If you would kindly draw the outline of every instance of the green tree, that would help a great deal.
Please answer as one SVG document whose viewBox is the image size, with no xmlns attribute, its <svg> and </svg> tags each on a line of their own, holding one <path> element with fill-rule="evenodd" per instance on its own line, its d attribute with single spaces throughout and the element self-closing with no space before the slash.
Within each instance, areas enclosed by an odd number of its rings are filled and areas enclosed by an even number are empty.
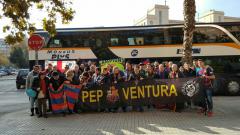
<svg viewBox="0 0 240 135">
<path fill-rule="evenodd" d="M 7 57 L 8 56 L 3 55 L 5 54 L 0 53 L 0 66 L 2 66 L 9 65 L 9 61 Z"/>
<path fill-rule="evenodd" d="M 26 33 L 30 35 L 36 30 L 35 23 L 30 21 L 30 17 L 31 17 L 30 11 L 35 8 L 39 9 L 40 11 L 44 13 L 48 13 L 46 17 L 42 18 L 42 21 L 43 29 L 49 32 L 50 35 L 52 36 L 56 34 L 56 27 L 55 25 L 57 21 L 57 16 L 61 16 L 61 20 L 63 24 L 66 24 L 73 19 L 73 14 L 74 16 L 75 11 L 70 7 L 72 4 L 71 0 L 0 0 L 0 7 L 2 10 L 1 14 L 0 12 L 0 18 L 5 17 L 10 19 L 12 23 L 11 25 L 4 26 L 3 28 L 3 32 L 10 32 L 10 34 L 6 36 L 5 40 L 8 44 L 13 45 L 17 43 L 22 41 L 26 35 Z"/>
<path fill-rule="evenodd" d="M 27 55 L 26 52 L 23 47 L 17 46 L 13 46 L 11 50 L 10 56 L 9 59 L 11 63 L 15 65 L 19 68 L 27 68 L 28 66 L 28 56 L 25 55 Z"/>
<path fill-rule="evenodd" d="M 187 63 L 192 65 L 192 46 L 193 34 L 195 27 L 195 17 L 196 9 L 195 0 L 184 0 L 184 31 L 183 48 L 183 53 L 182 62 L 187 62 Z"/>
</svg>

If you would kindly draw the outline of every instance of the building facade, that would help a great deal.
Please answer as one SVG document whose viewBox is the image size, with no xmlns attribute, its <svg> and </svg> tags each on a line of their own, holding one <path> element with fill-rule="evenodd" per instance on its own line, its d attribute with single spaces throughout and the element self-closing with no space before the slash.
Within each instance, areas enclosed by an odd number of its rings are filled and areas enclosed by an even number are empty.
<svg viewBox="0 0 240 135">
<path fill-rule="evenodd" d="M 10 46 L 3 40 L 5 39 L 0 39 L 0 53 L 1 53 L 8 57 L 10 56 Z"/>
<path fill-rule="evenodd" d="M 154 7 L 153 7 L 147 11 L 147 14 L 141 18 L 135 21 L 134 20 L 134 25 L 138 26 L 153 25 L 161 25 L 168 24 L 181 23 L 184 21 L 178 20 L 169 20 L 169 7 L 166 5 L 154 5 Z"/>
<path fill-rule="evenodd" d="M 181 24 L 185 21 L 181 20 L 170 20 L 169 17 L 169 7 L 166 5 L 153 5 L 155 6 L 148 10 L 146 15 L 139 19 L 134 21 L 134 25 L 136 26 L 155 25 L 174 24 Z M 223 22 L 240 22 L 240 18 L 236 17 L 234 17 L 224 16 L 224 12 L 222 11 L 209 10 L 209 11 L 199 15 L 199 17 L 195 16 L 197 17 L 196 21 L 199 22 L 204 23 Z"/>
<path fill-rule="evenodd" d="M 238 17 L 232 17 L 223 15 L 226 14 L 222 11 L 210 10 L 204 13 L 200 16 L 198 21 L 201 22 L 209 23 L 216 22 L 240 22 L 240 18 Z"/>
</svg>

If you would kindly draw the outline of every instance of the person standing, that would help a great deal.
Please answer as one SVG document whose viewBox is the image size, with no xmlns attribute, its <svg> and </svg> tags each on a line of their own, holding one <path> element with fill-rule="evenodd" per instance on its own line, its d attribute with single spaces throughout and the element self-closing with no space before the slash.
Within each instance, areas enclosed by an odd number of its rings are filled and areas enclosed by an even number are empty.
<svg viewBox="0 0 240 135">
<path fill-rule="evenodd" d="M 70 68 L 69 69 L 69 65 L 65 65 L 63 73 L 63 74 L 67 75 L 66 74 Z"/>
<path fill-rule="evenodd" d="M 74 72 L 74 75 L 73 79 L 77 86 L 78 84 L 79 86 L 80 82 L 79 78 L 82 72 L 81 71 L 78 65 L 75 65 L 73 72 Z"/>
<path fill-rule="evenodd" d="M 124 82 L 124 73 L 121 71 L 119 69 L 116 65 L 114 68 L 113 66 L 113 74 L 112 72 L 110 79 L 111 77 L 111 85 L 114 86 L 119 83 L 122 82 Z M 127 104 L 125 103 L 121 103 L 123 112 L 127 112 Z M 115 110 L 117 110 L 116 107 Z"/>
<path fill-rule="evenodd" d="M 50 63 L 49 62 L 47 69 L 45 70 L 46 74 L 47 77 L 51 78 L 51 75 L 53 71 L 53 65 Z"/>
<path fill-rule="evenodd" d="M 123 82 L 124 80 L 124 73 L 121 71 L 119 69 L 116 65 L 113 69 L 113 73 L 111 75 L 111 82 L 112 84 L 116 84 L 120 82 Z"/>
<path fill-rule="evenodd" d="M 49 85 L 51 85 L 54 91 L 57 91 L 62 84 L 63 84 L 64 80 L 60 79 L 60 77 L 59 72 L 55 71 L 52 73 L 52 77 L 50 79 Z M 63 112 L 63 116 L 65 116 L 65 112 Z M 50 105 L 49 109 L 51 107 Z M 51 97 L 50 98 L 51 100 Z"/>
<path fill-rule="evenodd" d="M 124 73 L 125 77 L 125 81 L 129 81 L 134 80 L 133 76 L 133 72 L 132 65 L 128 62 L 126 62 L 125 72 Z"/>
<path fill-rule="evenodd" d="M 93 83 L 99 85 L 101 84 L 101 81 L 102 77 L 101 79 L 100 68 L 98 67 L 95 68 L 95 73 L 93 74 L 92 79 Z"/>
<path fill-rule="evenodd" d="M 61 78 L 60 80 L 60 76 L 58 72 L 56 71 L 55 70 L 52 74 L 52 77 L 50 79 L 50 83 L 53 87 L 54 90 L 57 91 L 59 87 L 63 84 L 64 80 L 63 82 Z"/>
<path fill-rule="evenodd" d="M 37 77 L 39 73 L 40 68 L 39 65 L 35 65 L 34 67 L 33 65 L 33 70 L 27 75 L 26 84 L 26 89 L 32 89 L 32 85 L 33 83 L 34 77 Z M 35 113 L 38 114 L 37 102 L 36 97 L 31 97 L 29 98 L 30 102 L 30 107 L 31 115 L 29 116 L 34 116 L 34 105 L 35 107 Z"/>
<path fill-rule="evenodd" d="M 168 79 L 168 73 L 165 69 L 163 64 L 161 64 L 158 66 L 158 70 L 156 74 L 156 78 L 159 79 Z"/>
<path fill-rule="evenodd" d="M 198 60 L 198 64 L 200 68 L 199 72 L 198 70 L 198 75 L 203 79 L 204 91 L 207 102 L 207 104 L 205 105 L 203 102 L 205 111 L 207 109 L 205 108 L 209 109 L 206 111 L 208 112 L 208 116 L 211 117 L 213 114 L 212 110 L 213 108 L 212 91 L 213 93 L 213 85 L 212 81 L 216 78 L 215 77 L 213 70 L 210 66 L 205 66 L 204 62 L 202 60 Z M 207 107 L 206 106 L 207 105 Z"/>
<path fill-rule="evenodd" d="M 82 89 L 87 89 L 91 87 L 92 87 L 93 83 L 92 79 L 88 72 L 84 71 L 82 74 L 82 76 L 81 74 L 79 80 L 80 78 L 80 84 Z"/>
<path fill-rule="evenodd" d="M 140 63 L 139 66 L 139 73 L 141 77 L 146 78 L 146 74 L 145 65 L 142 63 Z"/>
<path fill-rule="evenodd" d="M 103 68 L 101 76 L 101 84 L 103 84 L 107 85 L 111 84 L 110 75 L 107 69 L 108 68 Z"/>
<path fill-rule="evenodd" d="M 80 72 L 83 73 L 84 71 L 85 66 L 82 62 L 79 67 Z"/>
<path fill-rule="evenodd" d="M 140 81 L 144 79 L 144 76 L 141 76 L 140 72 L 139 67 L 137 64 L 134 68 L 133 79 L 136 83 L 136 84 Z M 135 109 L 139 111 L 140 112 L 144 112 L 143 103 L 141 101 L 137 101 L 137 103 L 136 101 L 134 106 L 133 104 L 133 109 Z"/>
<path fill-rule="evenodd" d="M 198 74 L 200 69 L 201 69 L 199 63 L 203 60 L 201 59 L 197 59 L 199 60 L 195 60 L 193 63 L 194 67 L 194 71 L 196 72 L 196 76 L 201 76 Z"/>
<path fill-rule="evenodd" d="M 57 66 L 53 66 L 52 63 L 48 63 L 48 65 L 46 69 L 45 70 L 46 76 L 48 77 L 49 81 L 52 76 L 52 73 L 55 69 L 57 71 L 56 67 L 57 69 Z M 47 112 L 51 112 L 51 100 L 50 99 L 48 91 L 46 95 L 47 97 L 46 96 L 48 103 L 48 107 L 49 107 L 47 111 Z"/>
<path fill-rule="evenodd" d="M 38 104 L 38 108 L 39 114 L 38 116 L 39 118 L 43 116 L 45 118 L 47 118 L 46 110 L 47 108 L 47 103 L 46 105 L 47 100 L 47 96 L 48 94 L 46 93 L 49 93 L 48 88 L 49 84 L 49 80 L 47 76 L 46 77 L 46 72 L 41 71 L 39 74 L 39 76 L 34 78 L 32 86 L 32 89 L 38 93 L 37 96 Z"/>
<path fill-rule="evenodd" d="M 149 78 L 153 79 L 157 76 L 156 75 L 154 72 L 153 66 L 149 64 L 148 63 L 146 70 L 147 71 L 146 74 L 146 78 L 148 78 L 151 79 Z"/>
<path fill-rule="evenodd" d="M 185 63 L 184 62 L 183 68 L 183 72 L 182 73 L 184 77 L 192 77 L 196 76 L 196 72 L 192 69 L 190 68 L 189 64 Z"/>
<path fill-rule="evenodd" d="M 184 77 L 183 76 L 183 75 L 180 71 L 179 73 L 178 66 L 175 64 L 172 65 L 172 70 L 169 74 L 169 79 L 176 79 Z M 174 102 L 176 103 L 168 104 L 168 105 L 170 109 L 174 111 L 181 112 L 182 110 L 183 108 L 184 110 L 184 104 L 186 103 L 182 102 L 176 102 L 178 103 Z"/>
<path fill-rule="evenodd" d="M 180 71 L 179 73 L 178 66 L 175 64 L 172 65 L 172 70 L 169 74 L 169 79 L 176 79 L 184 77 L 183 76 L 183 75 Z"/>
</svg>

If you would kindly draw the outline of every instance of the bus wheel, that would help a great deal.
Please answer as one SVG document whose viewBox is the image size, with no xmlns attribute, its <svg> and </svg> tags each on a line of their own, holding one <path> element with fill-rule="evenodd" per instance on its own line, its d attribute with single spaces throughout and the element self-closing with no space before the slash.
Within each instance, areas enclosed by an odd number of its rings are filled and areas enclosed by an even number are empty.
<svg viewBox="0 0 240 135">
<path fill-rule="evenodd" d="M 234 80 L 230 80 L 227 85 L 228 91 L 229 94 L 232 95 L 237 95 L 240 89 L 240 85 L 239 85 L 238 81 Z"/>
</svg>

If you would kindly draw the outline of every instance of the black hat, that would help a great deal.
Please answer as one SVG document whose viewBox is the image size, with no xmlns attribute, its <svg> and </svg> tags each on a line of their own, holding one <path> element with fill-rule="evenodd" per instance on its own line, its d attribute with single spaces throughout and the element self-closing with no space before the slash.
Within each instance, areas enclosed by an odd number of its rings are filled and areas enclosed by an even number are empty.
<svg viewBox="0 0 240 135">
<path fill-rule="evenodd" d="M 59 73 L 56 71 L 55 70 L 52 74 L 52 76 L 59 76 Z"/>
</svg>

